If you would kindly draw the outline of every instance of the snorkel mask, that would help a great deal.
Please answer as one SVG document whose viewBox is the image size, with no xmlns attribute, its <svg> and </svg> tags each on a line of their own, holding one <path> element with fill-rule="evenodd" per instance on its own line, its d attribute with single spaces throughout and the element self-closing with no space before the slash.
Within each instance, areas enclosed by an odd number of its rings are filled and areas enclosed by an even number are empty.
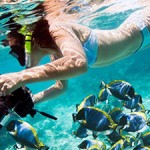
<svg viewBox="0 0 150 150">
<path fill-rule="evenodd" d="M 21 41 L 25 41 L 20 43 L 20 44 L 12 46 L 10 46 L 11 50 L 9 53 L 10 54 L 17 59 L 20 65 L 22 66 L 26 66 L 26 68 L 32 67 L 31 66 L 31 48 L 32 32 L 27 32 L 25 33 L 21 31 L 18 33 L 21 35 L 19 35 L 21 39 Z"/>
<path fill-rule="evenodd" d="M 10 54 L 17 59 L 19 63 L 21 66 L 25 66 L 25 54 L 24 47 L 22 46 L 17 45 L 15 46 L 10 46 L 11 50 L 9 53 Z"/>
</svg>

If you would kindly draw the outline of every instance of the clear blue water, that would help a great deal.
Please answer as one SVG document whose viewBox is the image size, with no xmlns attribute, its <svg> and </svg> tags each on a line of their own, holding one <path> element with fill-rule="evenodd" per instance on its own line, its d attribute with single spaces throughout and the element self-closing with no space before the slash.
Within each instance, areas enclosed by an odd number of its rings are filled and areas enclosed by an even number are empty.
<svg viewBox="0 0 150 150">
<path fill-rule="evenodd" d="M 75 78 L 69 80 L 69 88 L 67 92 L 63 95 L 50 101 L 45 102 L 37 105 L 35 107 L 42 111 L 45 111 L 50 114 L 55 116 L 59 119 L 56 121 L 51 120 L 38 114 L 34 118 L 28 117 L 21 119 L 28 122 L 35 128 L 38 133 L 39 139 L 43 141 L 46 145 L 50 147 L 50 150 L 78 150 L 77 146 L 81 143 L 82 139 L 75 138 L 72 133 L 78 125 L 73 123 L 72 117 L 72 113 L 76 111 L 75 105 L 80 103 L 83 99 L 85 97 L 91 94 L 95 94 L 97 96 L 99 92 L 99 85 L 101 80 L 108 82 L 117 79 L 125 80 L 132 84 L 135 88 L 136 92 L 141 94 L 143 98 L 143 102 L 146 108 L 149 109 L 150 95 L 150 59 L 149 60 L 150 52 L 148 48 L 135 54 L 110 66 L 96 69 L 89 68 L 89 70 L 87 73 Z M 110 19 L 103 14 L 91 22 L 90 26 L 94 28 L 100 28 L 109 29 L 119 26 L 118 25 L 133 11 L 129 10 L 125 12 L 121 12 L 114 16 L 112 15 Z M 8 46 L 7 49 L 0 45 L 0 74 L 19 71 L 25 68 L 20 67 L 15 59 L 8 55 L 9 50 Z M 3 128 L 0 132 L 0 150 L 11 150 L 15 142 L 7 132 Z M 48 87 L 54 83 L 53 81 L 48 82 L 29 84 L 28 87 L 35 93 L 44 89 Z M 49 61 L 47 57 L 41 61 L 41 64 L 45 63 Z M 100 140 L 104 141 L 104 137 L 102 135 Z M 116 17 L 118 19 L 116 22 Z M 89 140 L 91 137 L 88 137 Z"/>
</svg>

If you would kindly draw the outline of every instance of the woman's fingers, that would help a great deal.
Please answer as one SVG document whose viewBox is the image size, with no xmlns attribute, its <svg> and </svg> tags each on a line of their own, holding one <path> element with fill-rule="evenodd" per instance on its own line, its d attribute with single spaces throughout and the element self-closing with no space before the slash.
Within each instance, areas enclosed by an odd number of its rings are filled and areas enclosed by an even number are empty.
<svg viewBox="0 0 150 150">
<path fill-rule="evenodd" d="M 8 94 L 12 94 L 11 93 L 15 88 L 16 84 L 17 86 L 16 81 L 15 83 L 12 79 L 14 78 L 12 78 L 7 75 L 5 75 L 7 76 L 3 75 L 1 76 L 0 77 L 0 95 L 4 95 L 4 96 Z"/>
<path fill-rule="evenodd" d="M 12 87 L 12 86 L 8 84 L 10 83 L 4 83 L 2 89 L 1 87 L 1 91 L 4 96 L 11 93 L 10 92 L 10 91 Z"/>
</svg>

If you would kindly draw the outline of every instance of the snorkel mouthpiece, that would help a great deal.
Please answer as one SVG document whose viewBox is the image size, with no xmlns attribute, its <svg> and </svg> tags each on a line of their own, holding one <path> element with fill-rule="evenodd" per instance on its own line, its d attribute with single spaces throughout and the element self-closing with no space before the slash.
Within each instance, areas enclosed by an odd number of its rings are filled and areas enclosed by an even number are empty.
<svg viewBox="0 0 150 150">
<path fill-rule="evenodd" d="M 31 42 L 32 36 L 32 32 L 27 32 L 25 38 L 25 52 L 26 54 L 25 58 L 26 64 L 26 68 L 32 67 L 31 66 Z"/>
</svg>

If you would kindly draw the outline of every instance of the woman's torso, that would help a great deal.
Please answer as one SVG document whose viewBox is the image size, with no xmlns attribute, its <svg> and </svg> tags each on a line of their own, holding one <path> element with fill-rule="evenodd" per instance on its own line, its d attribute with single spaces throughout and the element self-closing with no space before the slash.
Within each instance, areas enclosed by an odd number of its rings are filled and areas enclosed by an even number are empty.
<svg viewBox="0 0 150 150">
<path fill-rule="evenodd" d="M 141 35 L 140 30 L 135 27 L 132 25 L 131 24 L 130 29 L 123 30 L 120 28 L 113 30 L 102 30 L 92 29 L 88 27 L 81 25 L 73 23 L 71 24 L 67 24 L 63 23 L 65 24 L 61 24 L 62 28 L 67 31 L 71 33 L 69 34 L 81 42 L 84 52 L 85 50 L 84 45 L 89 38 L 91 34 L 91 32 L 95 32 L 95 34 L 94 35 L 97 40 L 97 46 L 98 48 L 97 53 L 97 57 L 95 63 L 90 67 L 99 67 L 108 65 L 131 54 L 134 50 L 138 49 L 140 45 Z M 134 31 L 134 32 L 132 31 L 133 29 Z M 136 43 L 138 42 L 139 44 Z"/>
<path fill-rule="evenodd" d="M 113 63 L 114 62 L 126 57 L 130 55 L 136 51 L 140 46 L 142 41 L 142 37 L 140 29 L 134 24 L 130 21 L 130 18 L 128 18 L 119 28 L 112 30 L 96 30 L 94 29 L 95 34 L 94 35 L 97 40 L 98 49 L 97 53 L 97 57 L 95 63 L 90 67 L 96 67 L 105 66 Z M 59 27 L 69 33 L 72 37 L 80 42 L 82 42 L 81 43 L 85 52 L 84 45 L 90 36 L 91 34 L 91 30 L 93 33 L 93 29 L 90 28 L 79 24 L 73 23 L 60 22 L 59 25 L 60 23 Z M 131 19 L 133 17 L 135 17 L 131 15 Z"/>
</svg>

